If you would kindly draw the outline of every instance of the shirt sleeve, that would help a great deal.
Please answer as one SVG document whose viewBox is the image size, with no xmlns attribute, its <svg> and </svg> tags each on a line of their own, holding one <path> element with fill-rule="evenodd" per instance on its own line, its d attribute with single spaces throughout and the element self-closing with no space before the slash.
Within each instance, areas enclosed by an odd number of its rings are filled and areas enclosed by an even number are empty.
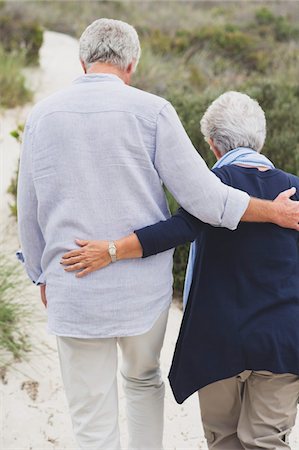
<svg viewBox="0 0 299 450">
<path fill-rule="evenodd" d="M 19 237 L 22 249 L 22 257 L 26 271 L 30 279 L 36 284 L 41 284 L 45 282 L 41 267 L 41 259 L 45 246 L 45 242 L 38 221 L 38 202 L 33 181 L 32 166 L 32 148 L 33 134 L 30 126 L 26 124 L 23 138 L 23 142 L 20 160 L 20 166 L 18 180 L 18 194 L 17 198 L 18 220 L 18 225 Z"/>
<path fill-rule="evenodd" d="M 135 231 L 138 238 L 143 249 L 143 258 L 157 254 L 178 246 L 187 242 L 190 242 L 196 239 L 196 238 L 206 225 L 206 224 L 197 219 L 181 208 L 172 217 L 168 219 Z"/>
<path fill-rule="evenodd" d="M 209 169 L 192 144 L 181 123 L 174 108 L 168 103 L 160 112 L 157 120 L 155 166 L 161 179 L 172 194 L 183 208 L 202 221 L 212 225 L 235 229 L 248 206 L 250 197 L 246 193 L 223 184 Z"/>
</svg>

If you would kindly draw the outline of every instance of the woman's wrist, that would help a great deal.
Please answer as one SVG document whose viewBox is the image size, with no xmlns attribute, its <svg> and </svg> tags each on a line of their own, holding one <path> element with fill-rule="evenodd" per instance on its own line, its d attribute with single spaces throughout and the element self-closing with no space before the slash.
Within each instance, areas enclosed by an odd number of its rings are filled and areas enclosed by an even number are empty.
<svg viewBox="0 0 299 450">
<path fill-rule="evenodd" d="M 132 234 L 121 239 L 114 241 L 117 249 L 116 256 L 117 260 L 131 259 L 136 258 L 141 258 L 143 255 L 143 250 L 139 240 L 136 234 L 132 232 Z"/>
</svg>

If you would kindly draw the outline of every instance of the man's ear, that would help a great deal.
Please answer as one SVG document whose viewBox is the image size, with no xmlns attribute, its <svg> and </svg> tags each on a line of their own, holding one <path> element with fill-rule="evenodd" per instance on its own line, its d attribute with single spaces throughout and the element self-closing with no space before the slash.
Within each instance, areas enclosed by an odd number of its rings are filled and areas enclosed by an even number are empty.
<svg viewBox="0 0 299 450">
<path fill-rule="evenodd" d="M 85 63 L 81 60 L 80 61 L 81 65 L 85 74 L 86 74 L 87 70 Z"/>
<path fill-rule="evenodd" d="M 135 61 L 132 61 L 127 67 L 124 72 L 124 77 L 123 79 L 127 85 L 129 85 L 131 81 L 131 78 L 135 68 Z"/>
<path fill-rule="evenodd" d="M 132 61 L 128 66 L 126 70 L 126 72 L 128 75 L 132 75 L 132 74 L 134 71 L 135 65 L 135 61 Z"/>
</svg>

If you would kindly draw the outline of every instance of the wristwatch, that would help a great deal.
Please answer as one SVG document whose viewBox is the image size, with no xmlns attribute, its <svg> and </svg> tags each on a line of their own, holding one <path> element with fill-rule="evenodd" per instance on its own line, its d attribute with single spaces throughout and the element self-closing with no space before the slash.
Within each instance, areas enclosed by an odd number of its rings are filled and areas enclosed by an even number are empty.
<svg viewBox="0 0 299 450">
<path fill-rule="evenodd" d="M 108 245 L 108 252 L 111 258 L 112 263 L 116 262 L 117 260 L 117 249 L 115 243 L 112 241 L 110 241 Z"/>
</svg>

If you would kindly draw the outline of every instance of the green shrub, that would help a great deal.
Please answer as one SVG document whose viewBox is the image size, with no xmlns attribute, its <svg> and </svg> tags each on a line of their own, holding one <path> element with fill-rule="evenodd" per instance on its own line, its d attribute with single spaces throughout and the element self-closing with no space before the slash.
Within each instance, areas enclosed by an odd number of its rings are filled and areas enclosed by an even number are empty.
<svg viewBox="0 0 299 450">
<path fill-rule="evenodd" d="M 267 137 L 263 152 L 271 158 L 278 168 L 295 174 L 299 177 L 299 130 L 298 126 L 299 120 L 299 87 L 296 85 L 290 85 L 283 83 L 275 83 L 267 81 L 255 81 L 244 87 L 244 92 L 257 99 L 265 111 L 267 122 Z"/>
<path fill-rule="evenodd" d="M 171 37 L 167 34 L 158 29 L 152 29 L 150 30 L 143 30 L 141 34 L 142 40 L 149 44 L 153 52 L 156 53 L 164 55 L 167 54 L 171 51 L 172 47 L 172 41 Z"/>
<path fill-rule="evenodd" d="M 242 66 L 247 71 L 259 71 L 263 72 L 270 64 L 269 47 L 270 43 L 266 44 L 253 34 L 248 31 L 244 31 L 233 25 L 228 25 L 223 26 L 205 27 L 200 30 L 196 38 L 198 43 L 204 43 L 213 52 L 228 58 L 240 67 Z"/>
<path fill-rule="evenodd" d="M 7 53 L 0 45 L 0 87 L 1 91 L 0 98 L 0 107 L 8 108 L 12 108 L 19 105 L 22 105 L 32 99 L 32 92 L 26 87 L 24 74 L 23 76 L 22 71 L 24 60 L 22 54 L 17 55 L 13 53 Z"/>
<path fill-rule="evenodd" d="M 202 89 L 206 87 L 208 83 L 207 77 L 206 76 L 200 68 L 194 64 L 190 64 L 188 68 L 189 70 L 189 80 L 192 87 L 193 88 L 198 89 Z"/>
<path fill-rule="evenodd" d="M 12 201 L 9 205 L 11 213 L 13 217 L 17 218 L 17 189 L 18 181 L 19 165 L 19 161 L 18 161 L 16 170 L 15 171 L 14 175 L 11 180 L 10 184 L 7 190 L 7 193 L 12 197 Z M 13 137 L 21 144 L 23 132 L 24 130 L 24 126 L 23 124 L 19 124 L 16 130 L 14 130 L 10 133 L 12 137 Z"/>
<path fill-rule="evenodd" d="M 38 64 L 39 58 L 39 51 L 43 41 L 43 30 L 37 22 L 29 19 L 24 19 L 21 13 L 13 13 L 15 14 L 0 15 L 0 38 L 1 44 L 6 53 L 12 53 L 16 55 L 23 54 L 25 64 L 30 65 Z"/>
<path fill-rule="evenodd" d="M 169 92 L 185 92 L 189 90 L 193 81 L 195 86 L 197 81 L 194 76 L 191 82 L 191 68 L 193 64 L 186 66 L 180 61 L 178 62 L 177 57 L 170 54 L 165 55 L 159 54 L 155 54 L 148 42 L 143 40 L 142 43 L 142 56 L 136 72 L 134 75 L 133 83 L 135 87 L 154 93 L 163 97 L 167 97 Z M 202 73 L 202 83 L 204 83 L 204 76 Z M 174 64 L 176 64 L 176 70 L 173 70 Z M 201 71 L 199 67 L 197 71 Z M 201 77 L 199 73 L 197 77 Z"/>
<path fill-rule="evenodd" d="M 281 16 L 277 17 L 276 22 L 274 28 L 274 33 L 276 40 L 281 42 L 285 41 L 289 41 L 293 39 L 298 39 L 299 37 L 299 29 L 297 26 L 293 26 L 289 21 L 287 18 Z"/>
<path fill-rule="evenodd" d="M 274 35 L 275 40 L 281 42 L 299 38 L 299 30 L 298 26 L 294 26 L 288 19 L 287 17 L 279 15 L 277 16 L 267 8 L 263 7 L 256 11 L 255 17 L 256 19 L 256 23 L 260 26 L 259 31 L 265 37 L 270 34 Z"/>
<path fill-rule="evenodd" d="M 276 20 L 276 16 L 267 8 L 265 7 L 261 7 L 256 11 L 255 16 L 256 20 L 259 25 L 265 25 L 274 24 Z"/>
<path fill-rule="evenodd" d="M 260 71 L 264 70 L 266 63 L 261 64 L 261 59 L 269 63 L 270 59 L 267 51 L 262 52 L 265 46 L 263 42 L 253 35 L 240 29 L 235 25 L 228 24 L 217 26 L 205 26 L 198 30 L 187 30 L 181 29 L 171 34 L 158 29 L 142 31 L 142 37 L 152 49 L 153 53 L 158 54 L 167 55 L 171 54 L 176 55 L 186 54 L 187 62 L 194 54 L 207 48 L 211 53 L 217 53 L 232 60 L 236 63 L 244 65 L 247 70 L 255 70 Z"/>
<path fill-rule="evenodd" d="M 29 350 L 29 344 L 26 333 L 22 329 L 25 321 L 29 314 L 29 310 L 23 297 L 22 271 L 19 263 L 13 261 L 1 252 L 0 261 L 0 349 L 1 353 L 8 353 L 16 359 L 20 359 L 24 353 Z"/>
<path fill-rule="evenodd" d="M 15 171 L 14 175 L 11 180 L 10 184 L 7 190 L 7 193 L 11 195 L 13 199 L 13 201 L 9 204 L 10 212 L 13 217 L 17 218 L 17 191 L 18 179 L 19 167 L 19 163 L 18 161 L 17 168 Z"/>
</svg>

